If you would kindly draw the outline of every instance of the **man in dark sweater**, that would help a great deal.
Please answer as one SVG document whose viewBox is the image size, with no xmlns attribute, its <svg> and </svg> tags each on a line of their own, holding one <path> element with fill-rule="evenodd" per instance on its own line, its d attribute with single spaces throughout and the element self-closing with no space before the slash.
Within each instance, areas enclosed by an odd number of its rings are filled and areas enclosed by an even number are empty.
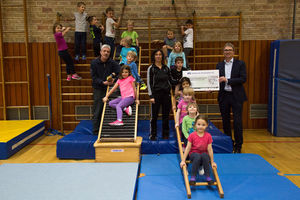
<svg viewBox="0 0 300 200">
<path fill-rule="evenodd" d="M 101 120 L 101 116 L 104 104 L 102 100 L 105 96 L 106 94 L 107 86 L 114 84 L 114 79 L 107 80 L 107 76 L 108 78 L 113 73 L 117 75 L 119 73 L 120 69 L 120 65 L 116 62 L 113 60 L 109 58 L 110 54 L 110 50 L 111 50 L 109 45 L 103 45 L 101 48 L 100 52 L 100 56 L 92 61 L 91 64 L 91 71 L 93 91 L 93 97 L 94 101 L 93 108 L 93 134 L 98 135 L 100 122 Z"/>
</svg>

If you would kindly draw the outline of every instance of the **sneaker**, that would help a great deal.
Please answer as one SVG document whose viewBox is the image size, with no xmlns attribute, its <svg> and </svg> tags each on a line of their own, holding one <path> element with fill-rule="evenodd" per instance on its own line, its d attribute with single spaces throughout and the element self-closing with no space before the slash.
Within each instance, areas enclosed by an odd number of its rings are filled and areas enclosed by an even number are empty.
<svg viewBox="0 0 300 200">
<path fill-rule="evenodd" d="M 198 175 L 204 175 L 204 170 L 202 166 L 201 166 L 198 173 L 200 174 Z"/>
<path fill-rule="evenodd" d="M 213 185 L 214 183 L 214 181 L 210 178 L 212 177 L 206 177 L 206 181 L 208 182 L 208 185 Z"/>
<path fill-rule="evenodd" d="M 77 75 L 78 74 L 73 74 L 72 77 L 72 79 L 77 80 L 79 80 L 83 78 Z"/>
<path fill-rule="evenodd" d="M 86 55 L 82 55 L 82 60 L 86 60 Z"/>
<path fill-rule="evenodd" d="M 129 106 L 125 109 L 125 113 L 129 116 L 133 115 L 132 114 L 132 108 L 133 107 Z"/>
<path fill-rule="evenodd" d="M 146 90 L 147 88 L 147 87 L 145 83 L 142 83 L 140 87 L 140 90 Z"/>
<path fill-rule="evenodd" d="M 189 180 L 190 185 L 195 185 L 196 181 L 196 177 L 195 176 L 191 176 L 190 181 Z"/>
<path fill-rule="evenodd" d="M 116 120 L 116 121 L 109 123 L 109 125 L 114 126 L 123 126 L 123 124 L 124 126 L 123 121 Z"/>
<path fill-rule="evenodd" d="M 79 57 L 81 56 L 77 55 L 76 55 L 74 59 L 77 61 L 79 61 Z"/>
<path fill-rule="evenodd" d="M 67 79 L 65 80 L 70 81 L 71 81 L 71 75 L 67 75 Z"/>
</svg>

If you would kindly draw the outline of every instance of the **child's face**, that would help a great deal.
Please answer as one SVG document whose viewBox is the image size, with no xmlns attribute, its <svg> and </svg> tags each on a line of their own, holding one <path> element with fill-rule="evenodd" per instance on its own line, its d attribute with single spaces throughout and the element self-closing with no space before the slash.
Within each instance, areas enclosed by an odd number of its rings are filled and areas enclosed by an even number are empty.
<svg viewBox="0 0 300 200">
<path fill-rule="evenodd" d="M 183 66 L 183 62 L 181 61 L 177 61 L 175 64 L 177 71 L 181 71 Z"/>
<path fill-rule="evenodd" d="M 56 33 L 58 32 L 62 32 L 62 26 L 58 25 L 58 27 L 57 25 L 55 29 Z"/>
<path fill-rule="evenodd" d="M 195 128 L 197 132 L 204 133 L 204 132 L 208 125 L 206 121 L 202 119 L 198 119 L 195 124 Z"/>
<path fill-rule="evenodd" d="M 167 38 L 169 39 L 173 39 L 174 37 L 174 33 L 172 31 L 168 31 L 167 34 Z"/>
<path fill-rule="evenodd" d="M 192 28 L 194 26 L 191 24 L 186 24 L 186 28 Z"/>
<path fill-rule="evenodd" d="M 85 11 L 85 5 L 80 5 L 82 6 L 77 7 L 79 12 L 82 13 Z"/>
<path fill-rule="evenodd" d="M 190 102 L 192 100 L 192 96 L 189 94 L 184 94 L 183 96 L 183 100 L 186 102 Z"/>
<path fill-rule="evenodd" d="M 108 11 L 106 14 L 108 18 L 112 18 L 114 14 L 114 12 L 112 11 Z"/>
<path fill-rule="evenodd" d="M 190 105 L 187 109 L 188 113 L 191 114 L 196 114 L 197 113 L 197 109 L 194 105 Z"/>
<path fill-rule="evenodd" d="M 94 25 L 98 23 L 98 19 L 95 17 L 94 16 L 92 22 L 91 20 L 91 25 Z"/>
<path fill-rule="evenodd" d="M 182 84 L 182 88 L 190 87 L 190 84 L 186 81 L 185 80 Z"/>
<path fill-rule="evenodd" d="M 129 71 L 125 69 L 122 71 L 122 76 L 123 78 L 127 78 L 129 75 Z"/>
<path fill-rule="evenodd" d="M 130 63 L 134 61 L 134 57 L 131 55 L 127 55 L 126 58 L 127 58 L 127 62 Z"/>
<path fill-rule="evenodd" d="M 175 53 L 176 52 L 180 52 L 181 50 L 181 46 L 177 44 L 174 46 Z"/>
<path fill-rule="evenodd" d="M 131 31 L 133 30 L 134 26 L 132 23 L 130 24 L 128 24 L 127 27 L 128 31 L 132 32 Z"/>
</svg>

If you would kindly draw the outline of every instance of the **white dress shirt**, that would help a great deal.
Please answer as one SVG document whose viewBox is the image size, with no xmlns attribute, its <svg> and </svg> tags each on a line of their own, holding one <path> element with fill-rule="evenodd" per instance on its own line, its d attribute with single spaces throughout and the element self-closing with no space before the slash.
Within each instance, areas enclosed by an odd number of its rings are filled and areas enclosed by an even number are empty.
<svg viewBox="0 0 300 200">
<path fill-rule="evenodd" d="M 231 92 L 232 90 L 231 86 L 226 83 L 228 83 L 228 79 L 232 78 L 231 77 L 231 74 L 233 62 L 233 58 L 228 62 L 226 62 L 226 60 L 224 60 L 225 64 L 225 77 L 227 80 L 225 84 L 225 86 L 224 90 L 227 91 Z"/>
</svg>

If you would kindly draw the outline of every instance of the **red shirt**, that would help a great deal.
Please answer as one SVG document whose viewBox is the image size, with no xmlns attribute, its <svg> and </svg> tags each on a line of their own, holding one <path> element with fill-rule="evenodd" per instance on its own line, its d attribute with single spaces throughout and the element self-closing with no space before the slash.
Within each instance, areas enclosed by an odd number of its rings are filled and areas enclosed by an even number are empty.
<svg viewBox="0 0 300 200">
<path fill-rule="evenodd" d="M 198 136 L 196 131 L 189 135 L 188 140 L 192 145 L 191 147 L 190 154 L 195 152 L 196 153 L 202 154 L 203 153 L 208 153 L 207 149 L 208 145 L 212 143 L 213 140 L 212 139 L 211 135 L 207 132 L 206 131 L 202 137 Z"/>
</svg>

